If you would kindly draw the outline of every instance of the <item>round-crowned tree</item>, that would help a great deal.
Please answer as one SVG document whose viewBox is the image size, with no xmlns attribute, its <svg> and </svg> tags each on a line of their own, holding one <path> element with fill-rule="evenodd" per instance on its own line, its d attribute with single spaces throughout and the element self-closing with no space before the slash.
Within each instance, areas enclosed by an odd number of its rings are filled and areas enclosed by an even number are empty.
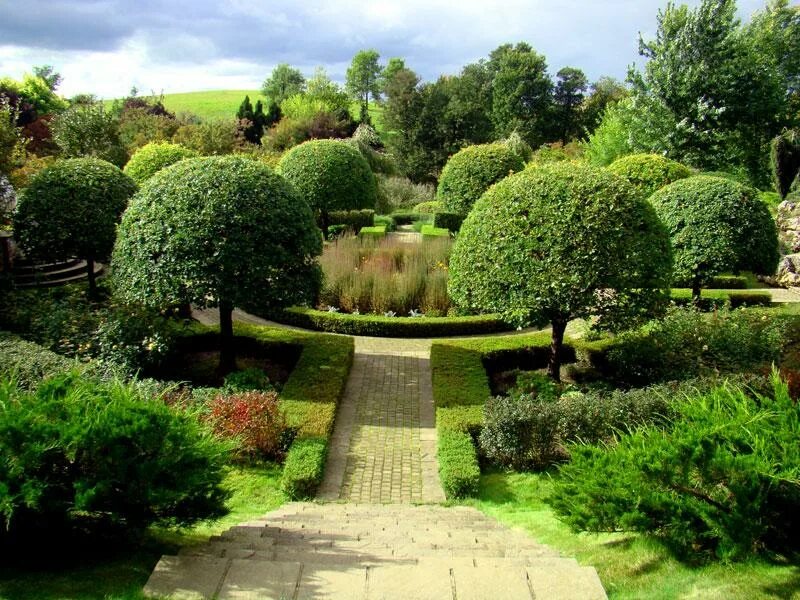
<svg viewBox="0 0 800 600">
<path fill-rule="evenodd" d="M 653 210 L 626 181 L 604 169 L 575 164 L 551 163 L 513 175 L 493 186 L 480 198 L 465 220 L 454 246 L 450 261 L 449 291 L 456 304 L 467 309 L 502 313 L 524 325 L 551 323 L 552 337 L 548 373 L 557 381 L 560 377 L 561 351 L 566 324 L 573 318 L 599 316 L 607 327 L 622 326 L 654 313 L 666 304 L 671 271 L 671 256 L 668 235 Z"/>
<path fill-rule="evenodd" d="M 151 142 L 137 149 L 124 168 L 124 172 L 140 185 L 157 172 L 181 160 L 198 156 L 197 152 L 180 145 L 166 142 Z"/>
<path fill-rule="evenodd" d="M 525 165 L 521 157 L 508 145 L 501 143 L 468 146 L 450 157 L 442 172 L 437 189 L 437 199 L 442 201 L 447 211 L 467 215 L 474 204 L 490 186 L 514 172 L 522 171 Z"/>
<path fill-rule="evenodd" d="M 682 164 L 659 155 L 653 154 L 634 154 L 619 158 L 606 168 L 630 182 L 641 194 L 644 198 L 648 198 L 654 192 L 675 181 L 689 177 L 693 174 L 690 169 Z"/>
<path fill-rule="evenodd" d="M 115 240 L 117 224 L 131 197 L 137 189 L 136 183 L 113 164 L 97 158 L 75 158 L 57 162 L 34 175 L 18 200 L 13 224 L 15 237 L 27 256 L 40 260 L 56 260 L 68 257 L 77 257 L 86 261 L 90 296 L 96 297 L 95 261 L 106 259 L 111 253 Z"/>
<path fill-rule="evenodd" d="M 711 277 L 724 272 L 745 270 L 760 274 L 774 274 L 779 258 L 777 229 L 766 205 L 760 201 L 755 190 L 731 180 L 712 176 L 701 175 L 677 181 L 654 193 L 649 200 L 668 230 L 671 238 L 675 261 L 675 279 L 691 281 L 693 298 L 698 301 L 703 287 Z"/>
<path fill-rule="evenodd" d="M 375 208 L 377 197 L 377 187 L 375 178 L 366 160 L 357 149 L 346 143 L 334 140 L 312 140 L 294 147 L 283 156 L 278 166 L 278 172 L 297 189 L 300 195 L 316 214 L 320 225 L 327 236 L 330 211 L 368 209 Z"/>
<path fill-rule="evenodd" d="M 314 299 L 322 276 L 316 258 L 322 251 L 322 239 L 310 208 L 284 179 L 260 163 L 243 157 L 222 156 L 184 160 L 158 172 L 145 183 L 133 199 L 123 217 L 112 259 L 115 292 L 124 299 L 159 308 L 190 303 L 199 307 L 219 307 L 221 340 L 220 372 L 235 370 L 236 364 L 232 319 L 233 306 L 257 306 L 267 310 Z"/>
</svg>

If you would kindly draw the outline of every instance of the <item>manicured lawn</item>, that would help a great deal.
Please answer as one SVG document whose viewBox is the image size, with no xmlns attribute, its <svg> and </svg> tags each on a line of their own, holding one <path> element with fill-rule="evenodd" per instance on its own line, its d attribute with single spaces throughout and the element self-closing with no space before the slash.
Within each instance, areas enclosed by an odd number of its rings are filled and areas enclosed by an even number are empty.
<svg viewBox="0 0 800 600">
<path fill-rule="evenodd" d="M 557 519 L 545 500 L 552 486 L 551 474 L 489 473 L 481 477 L 478 498 L 462 502 L 474 506 L 510 526 L 522 528 L 539 541 L 576 558 L 581 564 L 595 566 L 610 598 L 615 599 L 646 599 L 651 600 L 685 598 L 748 600 L 764 598 L 800 599 L 800 562 L 755 560 L 726 566 L 719 564 L 694 567 L 678 562 L 659 544 L 635 534 L 576 534 Z"/>
<path fill-rule="evenodd" d="M 231 513 L 218 521 L 200 524 L 188 530 L 151 530 L 141 544 L 110 544 L 82 547 L 76 543 L 65 544 L 66 548 L 47 557 L 45 552 L 53 548 L 50 539 L 42 543 L 41 552 L 35 552 L 32 559 L 21 560 L 17 563 L 4 559 L 0 568 L 0 600 L 123 600 L 144 598 L 141 590 L 159 558 L 162 554 L 175 552 L 180 546 L 198 543 L 240 522 L 255 518 L 280 506 L 287 499 L 280 489 L 281 466 L 266 465 L 242 468 L 232 468 L 225 483 L 234 493 L 228 503 Z"/>
</svg>

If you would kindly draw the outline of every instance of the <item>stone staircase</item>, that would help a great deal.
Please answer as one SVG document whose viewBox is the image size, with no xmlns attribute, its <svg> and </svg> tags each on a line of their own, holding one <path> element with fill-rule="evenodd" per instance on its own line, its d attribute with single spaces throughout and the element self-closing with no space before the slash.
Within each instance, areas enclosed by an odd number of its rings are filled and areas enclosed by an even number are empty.
<svg viewBox="0 0 800 600">
<path fill-rule="evenodd" d="M 14 285 L 21 288 L 34 287 L 54 287 L 79 282 L 87 279 L 87 264 L 84 260 L 73 259 L 45 264 L 35 263 L 27 259 L 17 259 L 14 263 L 12 273 Z M 104 265 L 95 262 L 95 273 L 98 277 L 104 272 Z"/>
<path fill-rule="evenodd" d="M 258 520 L 234 527 L 202 545 L 184 548 L 175 556 L 163 556 L 145 586 L 145 594 L 154 598 L 240 600 L 331 598 L 340 599 L 465 600 L 503 599 L 508 600 L 590 600 L 607 598 L 596 571 L 537 543 L 524 533 L 508 529 L 473 508 L 435 506 L 290 503 Z"/>
</svg>

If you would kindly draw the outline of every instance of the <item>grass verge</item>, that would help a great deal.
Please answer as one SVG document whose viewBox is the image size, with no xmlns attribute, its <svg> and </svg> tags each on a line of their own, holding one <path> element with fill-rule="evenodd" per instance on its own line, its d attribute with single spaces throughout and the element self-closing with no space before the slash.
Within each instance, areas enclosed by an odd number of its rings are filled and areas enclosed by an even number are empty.
<svg viewBox="0 0 800 600">
<path fill-rule="evenodd" d="M 556 475 L 524 473 L 487 473 L 480 478 L 477 498 L 462 502 L 477 508 L 510 526 L 523 529 L 539 541 L 577 558 L 580 564 L 595 566 L 610 598 L 623 600 L 634 599 L 663 600 L 683 598 L 746 600 L 773 598 L 800 599 L 800 564 L 779 558 L 724 565 L 718 563 L 702 566 L 692 566 L 677 561 L 658 542 L 636 534 L 596 534 L 574 533 L 557 518 L 546 502 Z"/>
</svg>

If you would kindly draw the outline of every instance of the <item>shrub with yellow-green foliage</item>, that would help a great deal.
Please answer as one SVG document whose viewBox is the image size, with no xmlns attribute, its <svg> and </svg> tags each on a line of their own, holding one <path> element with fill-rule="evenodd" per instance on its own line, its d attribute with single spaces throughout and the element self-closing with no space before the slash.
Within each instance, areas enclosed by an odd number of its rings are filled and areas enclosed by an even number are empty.
<svg viewBox="0 0 800 600">
<path fill-rule="evenodd" d="M 140 185 L 160 170 L 175 163 L 187 158 L 193 158 L 199 156 L 196 152 L 180 145 L 166 142 L 152 142 L 138 149 L 133 155 L 124 168 L 125 173 Z"/>
</svg>

